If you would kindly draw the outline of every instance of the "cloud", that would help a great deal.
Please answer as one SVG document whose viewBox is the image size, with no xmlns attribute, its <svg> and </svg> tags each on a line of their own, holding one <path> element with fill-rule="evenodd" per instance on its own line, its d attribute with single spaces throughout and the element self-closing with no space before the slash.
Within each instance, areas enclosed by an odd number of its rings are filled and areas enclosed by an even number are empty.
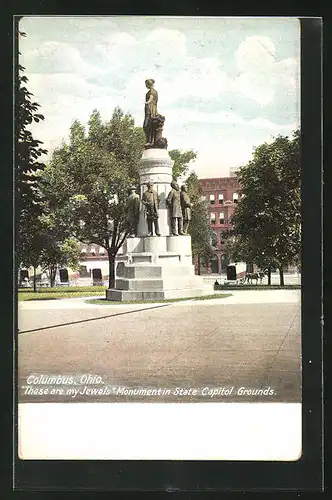
<svg viewBox="0 0 332 500">
<path fill-rule="evenodd" d="M 105 64 L 112 65 L 112 71 L 119 71 L 125 75 L 129 75 L 133 72 L 139 72 L 145 69 L 172 66 L 174 62 L 186 55 L 186 36 L 177 30 L 165 29 L 155 29 L 146 35 L 139 38 L 124 32 L 120 32 L 110 36 L 105 37 L 102 42 L 96 44 L 96 50 L 102 58 Z"/>
<path fill-rule="evenodd" d="M 30 73 L 28 76 L 29 83 L 28 84 L 31 89 L 32 93 L 42 99 L 46 97 L 48 101 L 55 102 L 62 93 L 69 94 L 76 97 L 81 96 L 89 97 L 94 96 L 99 96 L 105 93 L 105 89 L 95 84 L 88 82 L 84 77 L 74 73 L 52 73 L 48 74 L 40 73 Z"/>
<path fill-rule="evenodd" d="M 263 118 L 257 117 L 253 119 L 246 120 L 236 113 L 228 112 L 209 113 L 199 112 L 194 110 L 182 109 L 170 110 L 168 113 L 167 119 L 172 122 L 192 123 L 209 124 L 239 124 L 251 127 L 263 128 L 267 130 L 273 130 L 277 131 L 282 130 L 294 130 L 297 125 L 296 123 L 288 124 L 277 124 Z"/>
<path fill-rule="evenodd" d="M 81 55 L 78 49 L 66 43 L 55 41 L 46 41 L 38 47 L 22 53 L 22 63 L 29 72 L 57 73 L 74 73 L 82 75 L 90 75 L 100 74 L 104 72 L 103 68 L 101 68 L 84 60 Z"/>
<path fill-rule="evenodd" d="M 114 108 L 121 101 L 117 96 L 116 91 L 110 87 L 103 87 L 90 83 L 83 77 L 77 74 L 67 74 L 63 73 L 53 74 L 44 74 L 34 73 L 28 75 L 29 80 L 27 84 L 35 99 L 40 105 L 40 111 L 45 117 L 45 123 L 50 129 L 50 134 L 55 133 L 54 120 L 61 120 L 62 134 L 66 134 L 74 117 L 86 123 L 93 109 L 99 109 L 105 119 L 111 116 Z"/>
<path fill-rule="evenodd" d="M 137 41 L 135 37 L 125 32 L 120 32 L 115 34 L 110 37 L 110 42 L 113 46 L 117 48 L 122 47 L 131 47 L 137 43 Z"/>
<path fill-rule="evenodd" d="M 213 100 L 221 96 L 226 92 L 235 92 L 245 96 L 262 106 L 269 104 L 274 100 L 277 89 L 281 87 L 286 92 L 295 97 L 299 87 L 298 63 L 292 58 L 279 61 L 276 58 L 276 47 L 273 41 L 267 36 L 251 36 L 242 41 L 235 52 L 235 62 L 239 72 L 235 78 L 230 76 L 227 72 L 227 63 L 222 56 L 211 55 L 207 57 L 192 57 L 188 51 L 186 36 L 179 31 L 161 28 L 152 31 L 145 37 L 135 38 L 125 33 L 117 34 L 121 43 L 115 42 L 115 35 L 102 46 L 103 53 L 113 71 L 122 81 L 122 89 L 129 96 L 140 93 L 144 87 L 144 80 L 149 77 L 153 77 L 156 81 L 156 87 L 162 100 L 163 106 L 168 107 L 179 100 L 197 97 Z"/>
<path fill-rule="evenodd" d="M 186 40 L 186 36 L 181 32 L 173 29 L 157 28 L 152 31 L 144 38 L 143 43 L 148 45 L 156 55 L 160 55 L 167 54 L 168 57 L 173 54 L 177 57 L 185 57 L 187 53 Z"/>
<path fill-rule="evenodd" d="M 166 116 L 165 133 L 171 148 L 199 149 L 198 164 L 217 173 L 222 165 L 234 165 L 250 156 L 253 146 L 265 141 L 273 133 L 284 133 L 295 128 L 299 110 L 294 104 L 298 101 L 299 77 L 299 64 L 297 59 L 288 56 L 295 53 L 287 48 L 281 38 L 258 34 L 250 36 L 252 29 L 246 31 L 246 21 L 240 30 L 224 32 L 221 40 L 218 26 L 204 33 L 203 24 L 209 27 L 208 20 L 192 23 L 187 20 L 184 27 L 163 21 L 150 21 L 140 17 L 128 22 L 120 18 L 100 19 L 84 22 L 75 17 L 70 23 L 66 17 L 57 37 L 56 22 L 52 24 L 51 39 L 48 39 L 48 23 L 42 31 L 40 19 L 38 25 L 40 30 L 34 41 L 29 35 L 24 41 L 24 48 L 21 62 L 26 68 L 29 89 L 42 106 L 41 111 L 45 116 L 45 123 L 36 125 L 36 134 L 50 149 L 68 135 L 70 124 L 75 117 L 86 124 L 93 108 L 97 108 L 105 119 L 109 119 L 116 105 L 133 115 L 138 126 L 143 123 L 145 89 L 145 78 L 154 78 L 159 96 L 158 111 Z M 291 36 L 286 44 L 290 45 Z"/>
<path fill-rule="evenodd" d="M 275 60 L 275 54 L 276 50 L 274 44 L 270 38 L 265 36 L 250 36 L 240 43 L 235 55 L 236 55 L 237 64 L 240 71 L 250 73 L 254 71 L 260 72 L 264 65 L 271 65 Z"/>
<path fill-rule="evenodd" d="M 276 57 L 276 48 L 274 43 L 268 36 L 249 36 L 241 42 L 235 54 L 236 60 L 240 73 L 234 80 L 234 89 L 239 92 L 249 97 L 262 105 L 266 105 L 273 101 L 277 88 L 281 87 L 287 92 L 294 94 L 299 85 L 299 66 L 295 59 L 290 58 L 278 61 Z"/>
</svg>

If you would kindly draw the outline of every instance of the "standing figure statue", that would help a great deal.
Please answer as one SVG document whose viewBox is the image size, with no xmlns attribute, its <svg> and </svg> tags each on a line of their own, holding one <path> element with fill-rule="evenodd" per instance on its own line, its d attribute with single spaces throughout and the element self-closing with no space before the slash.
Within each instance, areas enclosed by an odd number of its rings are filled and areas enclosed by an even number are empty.
<svg viewBox="0 0 332 500">
<path fill-rule="evenodd" d="M 148 88 L 148 92 L 146 93 L 145 108 L 145 116 L 144 120 L 143 129 L 145 133 L 146 139 L 146 147 L 153 145 L 154 139 L 153 120 L 158 114 L 157 106 L 158 100 L 158 94 L 154 87 L 155 79 L 147 79 L 145 82 L 146 87 Z"/>
<path fill-rule="evenodd" d="M 132 237 L 136 237 L 138 232 L 139 213 L 140 207 L 140 200 L 139 196 L 136 192 L 136 187 L 132 185 L 130 194 L 127 200 L 127 218 L 129 234 Z"/>
<path fill-rule="evenodd" d="M 173 180 L 171 184 L 172 189 L 169 193 L 166 200 L 167 205 L 170 211 L 171 223 L 171 233 L 175 236 L 179 235 L 183 235 L 183 217 L 182 213 L 180 196 L 180 192 L 178 184 Z"/>
<path fill-rule="evenodd" d="M 159 203 L 159 198 L 157 193 L 153 189 L 153 183 L 149 181 L 147 185 L 148 189 L 143 194 L 142 198 L 142 202 L 146 209 L 146 215 L 148 227 L 148 236 L 153 236 L 153 225 L 154 223 L 155 235 L 160 236 L 158 219 L 159 215 L 158 211 Z"/>
<path fill-rule="evenodd" d="M 162 136 L 163 128 L 165 120 L 165 117 L 159 114 L 157 109 L 158 97 L 158 92 L 154 88 L 155 79 L 146 79 L 145 84 L 149 91 L 146 93 L 145 106 L 145 115 L 144 119 L 143 128 L 146 138 L 145 148 L 156 148 L 167 149 L 167 139 Z"/>
<path fill-rule="evenodd" d="M 191 221 L 191 214 L 192 204 L 190 201 L 189 195 L 188 195 L 186 186 L 182 184 L 180 196 L 181 200 L 181 205 L 183 217 L 183 230 L 184 234 L 187 234 L 188 229 L 190 221 Z"/>
</svg>

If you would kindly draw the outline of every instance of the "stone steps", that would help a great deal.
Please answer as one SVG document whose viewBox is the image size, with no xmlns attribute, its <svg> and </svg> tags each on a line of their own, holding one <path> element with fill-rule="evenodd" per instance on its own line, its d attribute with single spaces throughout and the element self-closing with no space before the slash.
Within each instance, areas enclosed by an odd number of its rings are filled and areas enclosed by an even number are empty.
<svg viewBox="0 0 332 500">
<path fill-rule="evenodd" d="M 195 275 L 190 276 L 169 276 L 161 278 L 135 278 L 131 279 L 127 278 L 120 278 L 115 280 L 115 288 L 119 290 L 132 290 L 139 291 L 152 290 L 150 291 L 159 290 L 185 290 L 189 288 L 199 288 L 203 285 L 201 279 Z"/>
<path fill-rule="evenodd" d="M 201 288 L 182 289 L 180 290 L 175 289 L 165 290 L 153 290 L 155 291 L 147 290 L 130 290 L 108 289 L 106 292 L 106 296 L 107 300 L 120 301 L 155 300 L 161 300 L 181 298 L 187 298 L 189 299 L 193 297 L 205 295 L 207 292 L 205 288 Z"/>
<path fill-rule="evenodd" d="M 194 266 L 180 266 L 182 265 L 174 266 L 162 266 L 150 265 L 150 266 L 141 264 L 143 265 L 125 265 L 123 268 L 123 272 L 122 276 L 117 275 L 117 278 L 138 279 L 162 278 L 176 276 L 174 277 L 183 276 L 194 276 Z"/>
</svg>

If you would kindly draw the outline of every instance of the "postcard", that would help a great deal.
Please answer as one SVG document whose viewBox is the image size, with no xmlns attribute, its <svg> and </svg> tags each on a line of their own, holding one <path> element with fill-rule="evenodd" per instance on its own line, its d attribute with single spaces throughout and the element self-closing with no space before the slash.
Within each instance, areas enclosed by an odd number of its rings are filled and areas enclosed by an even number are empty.
<svg viewBox="0 0 332 500">
<path fill-rule="evenodd" d="M 18 110 L 18 277 L 18 453 L 21 460 L 208 460 L 298 461 L 302 454 L 301 196 L 300 23 L 298 18 L 274 17 L 267 18 L 112 16 L 27 16 L 19 19 L 16 103 Z"/>
</svg>

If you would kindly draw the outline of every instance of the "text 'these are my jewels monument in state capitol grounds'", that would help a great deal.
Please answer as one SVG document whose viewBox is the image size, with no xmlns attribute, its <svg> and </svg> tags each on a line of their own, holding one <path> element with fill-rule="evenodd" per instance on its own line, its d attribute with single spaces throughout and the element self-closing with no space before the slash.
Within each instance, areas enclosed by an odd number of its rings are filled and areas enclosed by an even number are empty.
<svg viewBox="0 0 332 500">
<path fill-rule="evenodd" d="M 128 200 L 128 219 L 133 233 L 125 240 L 123 259 L 117 263 L 115 273 L 115 287 L 107 290 L 107 299 L 120 301 L 131 300 L 165 299 L 197 296 L 210 293 L 200 276 L 195 275 L 192 259 L 191 238 L 186 232 L 190 219 L 190 201 L 184 188 L 180 190 L 177 184 L 172 181 L 172 170 L 173 162 L 167 153 L 167 139 L 162 136 L 165 117 L 159 114 L 157 108 L 158 94 L 154 87 L 154 80 L 150 79 L 145 82 L 147 90 L 145 105 L 145 117 L 143 127 L 146 137 L 146 143 L 140 166 L 140 197 L 133 188 Z"/>
</svg>

